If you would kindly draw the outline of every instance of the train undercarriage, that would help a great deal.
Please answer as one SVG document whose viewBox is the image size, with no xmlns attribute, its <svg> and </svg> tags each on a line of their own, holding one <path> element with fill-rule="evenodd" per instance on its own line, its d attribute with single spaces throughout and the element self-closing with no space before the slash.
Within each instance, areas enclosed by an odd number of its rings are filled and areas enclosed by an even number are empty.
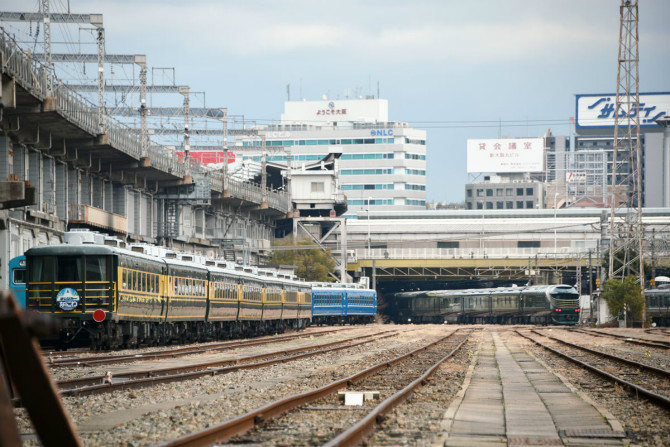
<svg viewBox="0 0 670 447">
<path fill-rule="evenodd" d="M 310 325 L 310 320 L 306 318 L 299 319 L 204 322 L 199 321 L 187 322 L 141 322 L 127 321 L 117 322 L 110 320 L 99 323 L 91 321 L 76 322 L 71 320 L 69 327 L 62 329 L 59 338 L 55 340 L 44 340 L 45 345 L 54 345 L 57 350 L 65 350 L 71 347 L 88 346 L 93 350 L 166 345 L 250 337 L 282 333 L 288 329 L 302 329 Z"/>
</svg>

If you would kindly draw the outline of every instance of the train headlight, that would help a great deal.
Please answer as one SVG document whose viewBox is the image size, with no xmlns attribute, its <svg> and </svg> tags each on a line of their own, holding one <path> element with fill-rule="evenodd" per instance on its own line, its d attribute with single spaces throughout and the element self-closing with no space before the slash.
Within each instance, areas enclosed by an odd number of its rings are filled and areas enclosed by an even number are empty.
<svg viewBox="0 0 670 447">
<path fill-rule="evenodd" d="M 557 307 L 556 312 L 561 312 L 562 311 L 559 307 L 558 309 Z"/>
<path fill-rule="evenodd" d="M 575 312 L 579 313 L 580 312 L 580 308 L 576 308 L 575 311 Z"/>
<path fill-rule="evenodd" d="M 408 320 L 408 323 L 411 322 L 411 318 L 408 318 L 407 322 Z"/>
</svg>

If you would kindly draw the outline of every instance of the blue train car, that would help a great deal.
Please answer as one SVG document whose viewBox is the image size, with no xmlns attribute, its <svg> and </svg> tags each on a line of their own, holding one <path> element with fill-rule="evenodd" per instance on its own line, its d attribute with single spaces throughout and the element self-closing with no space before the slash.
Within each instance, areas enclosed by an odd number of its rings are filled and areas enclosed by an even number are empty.
<svg viewBox="0 0 670 447">
<path fill-rule="evenodd" d="M 9 289 L 15 297 L 21 309 L 25 309 L 26 305 L 26 257 L 22 255 L 11 259 L 8 266 L 9 270 Z"/>
<path fill-rule="evenodd" d="M 315 283 L 312 286 L 312 323 L 317 324 L 347 324 L 368 323 L 373 321 L 377 311 L 377 300 L 376 291 L 364 288 L 361 284 Z"/>
</svg>

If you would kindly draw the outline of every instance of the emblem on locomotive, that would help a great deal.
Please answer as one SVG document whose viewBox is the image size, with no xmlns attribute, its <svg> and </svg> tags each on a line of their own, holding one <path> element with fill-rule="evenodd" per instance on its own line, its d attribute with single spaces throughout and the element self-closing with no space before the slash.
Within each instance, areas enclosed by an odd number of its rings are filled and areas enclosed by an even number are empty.
<svg viewBox="0 0 670 447">
<path fill-rule="evenodd" d="M 72 311 L 79 305 L 80 297 L 76 290 L 72 288 L 64 288 L 59 291 L 56 297 L 56 301 L 60 309 L 67 311 Z"/>
</svg>

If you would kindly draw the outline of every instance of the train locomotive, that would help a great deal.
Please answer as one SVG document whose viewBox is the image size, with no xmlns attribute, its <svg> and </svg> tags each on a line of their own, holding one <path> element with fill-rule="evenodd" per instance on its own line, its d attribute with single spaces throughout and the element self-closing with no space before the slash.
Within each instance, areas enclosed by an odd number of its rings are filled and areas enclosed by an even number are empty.
<svg viewBox="0 0 670 447">
<path fill-rule="evenodd" d="M 311 285 L 292 275 L 284 275 L 272 270 L 238 265 L 222 260 L 217 261 L 190 254 L 178 254 L 161 247 L 139 244 L 125 247 L 122 241 L 90 232 L 79 231 L 65 234 L 66 244 L 30 248 L 26 253 L 26 309 L 49 314 L 66 322 L 57 342 L 59 347 L 65 348 L 80 340 L 94 348 L 128 347 L 278 333 L 288 328 L 301 329 L 313 323 L 364 323 L 373 321 L 377 310 L 377 293 L 358 284 Z"/>
<path fill-rule="evenodd" d="M 573 325 L 579 323 L 579 295 L 574 287 L 566 285 L 545 285 L 539 286 L 457 290 L 443 290 L 404 292 L 394 294 L 390 308 L 393 309 L 392 319 L 399 323 L 458 323 L 463 324 L 476 323 L 521 324 L 550 324 Z"/>
</svg>

